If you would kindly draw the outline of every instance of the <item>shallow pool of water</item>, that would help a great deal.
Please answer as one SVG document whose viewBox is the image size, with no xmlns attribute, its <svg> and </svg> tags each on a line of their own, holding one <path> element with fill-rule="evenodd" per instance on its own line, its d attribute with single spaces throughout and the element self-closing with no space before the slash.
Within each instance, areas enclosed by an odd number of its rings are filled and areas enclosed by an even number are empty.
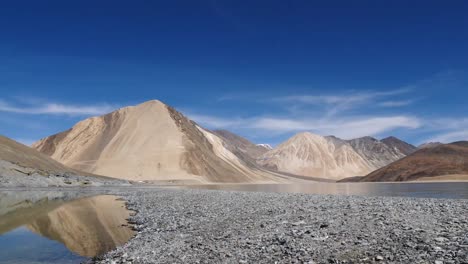
<svg viewBox="0 0 468 264">
<path fill-rule="evenodd" d="M 281 184 L 254 184 L 244 185 L 240 184 L 218 185 L 202 185 L 182 186 L 181 188 L 220 190 L 247 191 L 276 192 L 297 193 L 320 194 L 347 195 L 380 196 L 422 197 L 427 198 L 468 199 L 468 182 L 450 182 L 438 183 L 432 182 L 430 183 L 321 183 Z"/>
<path fill-rule="evenodd" d="M 126 209 L 123 201 L 112 195 L 101 195 L 82 197 L 77 193 L 57 192 L 38 192 L 20 191 L 18 192 L 0 192 L 0 263 L 80 263 L 88 259 L 102 254 L 113 249 L 129 240 L 134 234 L 127 222 L 131 212 Z"/>
</svg>

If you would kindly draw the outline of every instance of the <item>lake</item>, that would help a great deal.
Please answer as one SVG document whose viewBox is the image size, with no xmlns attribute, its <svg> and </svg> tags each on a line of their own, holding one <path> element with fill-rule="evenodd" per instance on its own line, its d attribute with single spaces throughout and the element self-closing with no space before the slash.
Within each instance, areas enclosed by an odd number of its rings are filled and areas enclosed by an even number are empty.
<svg viewBox="0 0 468 264">
<path fill-rule="evenodd" d="M 0 263 L 79 263 L 93 257 L 105 253 L 126 242 L 134 235 L 134 231 L 127 225 L 127 220 L 130 216 L 131 212 L 126 209 L 124 202 L 114 195 L 97 195 L 83 194 L 76 192 L 34 192 L 26 191 L 4 192 L 0 191 Z"/>
<path fill-rule="evenodd" d="M 281 184 L 236 184 L 214 185 L 201 185 L 181 186 L 180 188 L 219 190 L 266 192 L 276 192 L 297 193 L 318 194 L 345 195 L 378 196 L 392 196 L 409 197 L 432 198 L 468 199 L 468 182 L 447 182 L 439 183 L 433 182 L 417 183 L 413 183 L 321 183 Z"/>
</svg>

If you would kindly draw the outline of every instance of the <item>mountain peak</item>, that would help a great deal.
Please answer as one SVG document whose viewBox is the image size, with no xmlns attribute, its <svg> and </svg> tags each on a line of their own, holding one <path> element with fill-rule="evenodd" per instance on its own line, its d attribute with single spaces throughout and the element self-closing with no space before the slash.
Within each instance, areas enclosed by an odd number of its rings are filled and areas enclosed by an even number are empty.
<svg viewBox="0 0 468 264">
<path fill-rule="evenodd" d="M 310 132 L 301 132 L 299 133 L 298 133 L 291 138 L 291 140 L 305 140 L 303 139 L 310 140 L 320 140 L 324 139 L 324 137 L 316 134 L 314 134 Z"/>
<path fill-rule="evenodd" d="M 157 106 L 165 106 L 167 105 L 162 102 L 158 100 L 150 100 L 145 102 L 144 102 L 137 105 L 134 107 L 140 107 Z"/>
</svg>

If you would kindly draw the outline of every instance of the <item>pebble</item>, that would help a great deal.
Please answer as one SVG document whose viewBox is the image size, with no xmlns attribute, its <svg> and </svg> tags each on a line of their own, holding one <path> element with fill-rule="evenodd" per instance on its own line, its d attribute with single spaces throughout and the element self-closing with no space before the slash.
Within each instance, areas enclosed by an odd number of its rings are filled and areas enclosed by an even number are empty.
<svg viewBox="0 0 468 264">
<path fill-rule="evenodd" d="M 385 197 L 369 197 L 222 191 L 153 188 L 148 190 L 130 191 L 121 190 L 114 193 L 128 200 L 128 208 L 139 212 L 131 218 L 138 235 L 122 246 L 91 262 L 98 263 L 125 263 L 129 256 L 139 256 L 130 262 L 137 264 L 166 263 L 313 263 L 340 263 L 370 263 L 374 262 L 407 263 L 468 263 L 468 251 L 465 247 L 468 231 L 468 200 Z M 457 224 L 452 223 L 456 218 Z"/>
</svg>

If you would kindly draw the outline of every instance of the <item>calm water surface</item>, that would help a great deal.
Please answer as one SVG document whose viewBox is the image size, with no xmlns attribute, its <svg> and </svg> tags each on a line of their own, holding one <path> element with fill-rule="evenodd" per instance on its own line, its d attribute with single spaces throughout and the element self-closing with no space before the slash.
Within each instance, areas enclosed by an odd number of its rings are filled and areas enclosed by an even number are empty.
<svg viewBox="0 0 468 264">
<path fill-rule="evenodd" d="M 86 197 L 80 197 L 76 193 L 56 192 L 30 192 L 26 191 L 0 192 L 0 263 L 80 263 L 90 258 L 104 253 L 128 241 L 135 234 L 126 224 L 131 212 L 124 207 L 124 202 L 112 195 L 102 195 Z"/>
<path fill-rule="evenodd" d="M 223 190 L 227 190 L 263 192 L 276 192 L 297 193 L 320 194 L 349 195 L 378 196 L 393 196 L 435 198 L 462 199 L 468 199 L 468 182 L 446 182 L 444 183 L 326 183 L 282 184 L 263 184 L 241 185 L 202 185 L 184 186 L 180 188 Z"/>
</svg>

